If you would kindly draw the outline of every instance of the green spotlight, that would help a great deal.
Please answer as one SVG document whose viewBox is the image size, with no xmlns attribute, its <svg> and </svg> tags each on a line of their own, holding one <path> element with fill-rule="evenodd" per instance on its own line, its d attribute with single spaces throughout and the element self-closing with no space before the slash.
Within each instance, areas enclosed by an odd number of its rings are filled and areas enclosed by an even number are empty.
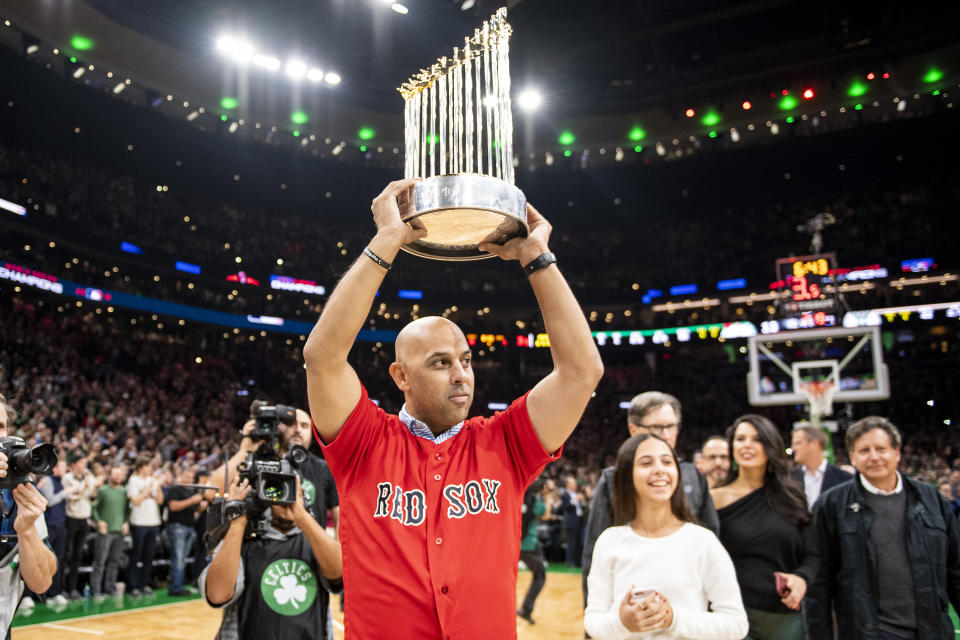
<svg viewBox="0 0 960 640">
<path fill-rule="evenodd" d="M 237 98 L 227 96 L 221 99 L 221 106 L 225 109 L 229 110 L 234 109 L 238 106 L 238 102 Z"/>
<path fill-rule="evenodd" d="M 77 58 L 72 56 L 69 58 L 71 63 L 77 63 Z"/>
<path fill-rule="evenodd" d="M 792 124 L 796 121 L 795 120 L 793 116 L 789 116 L 785 119 L 788 124 Z"/>
<path fill-rule="evenodd" d="M 296 124 L 304 124 L 308 122 L 309 118 L 305 112 L 301 111 L 294 111 L 291 116 L 291 121 Z"/>
<path fill-rule="evenodd" d="M 558 137 L 558 142 L 562 145 L 566 146 L 571 145 L 575 142 L 575 137 L 573 133 L 569 131 L 562 131 Z"/>
<path fill-rule="evenodd" d="M 856 81 L 848 88 L 847 92 L 849 97 L 858 97 L 863 95 L 867 93 L 868 89 L 867 85 L 861 82 Z"/>
<path fill-rule="evenodd" d="M 787 111 L 791 110 L 797 107 L 798 103 L 797 99 L 791 95 L 787 94 L 780 99 L 778 104 L 778 108 L 782 110 Z"/>
<path fill-rule="evenodd" d="M 568 149 L 564 151 L 564 156 L 566 157 L 570 157 L 572 154 L 571 150 L 569 149 Z"/>
<path fill-rule="evenodd" d="M 702 124 L 706 126 L 714 126 L 720 122 L 720 117 L 718 113 L 711 110 L 706 113 L 701 120 Z"/>
<path fill-rule="evenodd" d="M 942 71 L 936 68 L 931 68 L 924 74 L 923 81 L 926 83 L 934 83 L 938 82 L 942 79 L 944 75 Z"/>
<path fill-rule="evenodd" d="M 935 90 L 934 90 L 931 95 L 935 96 L 939 96 L 941 92 L 940 91 L 939 89 Z"/>
<path fill-rule="evenodd" d="M 634 126 L 630 131 L 628 135 L 629 139 L 636 142 L 643 140 L 646 136 L 646 133 L 644 129 L 638 126 Z"/>
<path fill-rule="evenodd" d="M 293 130 L 292 133 L 294 137 L 299 137 L 300 135 L 300 131 L 298 130 Z"/>
<path fill-rule="evenodd" d="M 854 108 L 858 111 L 863 109 L 863 105 L 861 103 L 857 103 Z"/>
<path fill-rule="evenodd" d="M 641 145 L 637 145 L 634 147 L 634 151 L 638 153 L 642 152 L 643 148 Z"/>
<path fill-rule="evenodd" d="M 79 51 L 86 51 L 92 49 L 94 45 L 93 41 L 89 37 L 77 34 L 72 36 L 70 43 L 71 47 Z"/>
<path fill-rule="evenodd" d="M 375 135 L 375 131 L 370 127 L 365 126 L 360 128 L 357 134 L 358 138 L 362 140 L 368 140 L 373 139 Z"/>
<path fill-rule="evenodd" d="M 363 145 L 359 147 L 361 152 L 366 152 L 367 150 L 367 149 L 366 145 Z"/>
<path fill-rule="evenodd" d="M 708 135 L 710 139 L 711 138 L 716 138 L 718 134 L 717 133 L 716 131 L 710 131 Z"/>
<path fill-rule="evenodd" d="M 221 115 L 220 119 L 225 122 L 228 120 L 228 116 L 224 114 L 225 115 Z"/>
</svg>

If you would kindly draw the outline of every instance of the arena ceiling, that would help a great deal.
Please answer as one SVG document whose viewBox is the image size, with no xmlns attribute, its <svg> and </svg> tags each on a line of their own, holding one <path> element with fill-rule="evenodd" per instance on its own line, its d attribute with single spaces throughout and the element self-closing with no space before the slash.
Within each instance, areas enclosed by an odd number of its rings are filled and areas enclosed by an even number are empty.
<svg viewBox="0 0 960 640">
<path fill-rule="evenodd" d="M 305 108 L 329 128 L 353 129 L 362 122 L 398 138 L 402 101 L 394 89 L 412 73 L 448 52 L 504 2 L 489 0 L 399 0 L 409 12 L 400 14 L 385 0 L 1 0 L 0 8 L 30 39 L 77 54 L 79 60 L 133 79 L 133 85 L 202 105 L 214 112 L 227 94 L 240 100 L 239 110 L 225 115 L 288 125 L 291 110 Z M 705 100 L 737 100 L 738 92 L 771 90 L 804 82 L 835 82 L 837 74 L 883 67 L 960 42 L 960 4 L 953 1 L 875 3 L 862 1 L 816 3 L 798 0 L 733 0 L 725 2 L 698 0 L 506 0 L 512 26 L 511 57 L 514 88 L 537 87 L 546 97 L 541 121 L 554 125 L 580 119 L 600 119 L 651 110 L 676 120 L 686 105 Z M 239 35 L 283 61 L 295 57 L 341 76 L 340 84 L 293 82 L 281 72 L 238 66 L 217 52 L 217 40 L 224 35 Z M 91 49 L 77 53 L 69 45 L 77 33 L 93 42 Z"/>
</svg>

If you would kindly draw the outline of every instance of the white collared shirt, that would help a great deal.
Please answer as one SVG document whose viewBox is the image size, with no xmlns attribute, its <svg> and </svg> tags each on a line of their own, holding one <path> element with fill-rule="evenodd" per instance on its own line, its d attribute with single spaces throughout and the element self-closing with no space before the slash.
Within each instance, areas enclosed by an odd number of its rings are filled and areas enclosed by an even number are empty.
<svg viewBox="0 0 960 640">
<path fill-rule="evenodd" d="M 809 509 L 812 509 L 814 504 L 822 491 L 822 486 L 827 465 L 826 459 L 823 459 L 817 469 L 811 474 L 805 466 L 804 469 L 803 477 L 804 483 L 804 490 L 807 500 Z"/>
<path fill-rule="evenodd" d="M 864 489 L 873 494 L 877 495 L 886 496 L 899 494 L 903 489 L 902 477 L 900 473 L 896 471 L 897 477 L 897 483 L 895 487 L 892 491 L 885 491 L 878 488 L 869 482 L 863 474 L 859 474 L 861 483 Z"/>
<path fill-rule="evenodd" d="M 447 430 L 435 436 L 427 424 L 414 417 L 407 412 L 405 402 L 400 411 L 398 416 L 401 421 L 413 435 L 420 437 L 435 443 L 439 444 L 457 435 L 460 431 L 463 425 L 463 421 L 451 427 Z"/>
</svg>

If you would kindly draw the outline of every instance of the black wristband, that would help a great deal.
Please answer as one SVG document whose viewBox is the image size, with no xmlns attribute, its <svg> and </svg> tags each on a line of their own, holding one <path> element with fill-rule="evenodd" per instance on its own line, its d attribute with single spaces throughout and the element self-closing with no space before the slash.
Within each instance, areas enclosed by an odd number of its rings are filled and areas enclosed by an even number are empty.
<svg viewBox="0 0 960 640">
<path fill-rule="evenodd" d="M 534 273 L 548 266 L 557 262 L 555 254 L 551 253 L 544 253 L 522 268 L 527 279 Z"/>
<path fill-rule="evenodd" d="M 365 247 L 363 253 L 371 259 L 375 263 L 383 268 L 388 271 L 392 268 L 392 264 L 385 261 L 373 252 L 369 247 Z"/>
</svg>

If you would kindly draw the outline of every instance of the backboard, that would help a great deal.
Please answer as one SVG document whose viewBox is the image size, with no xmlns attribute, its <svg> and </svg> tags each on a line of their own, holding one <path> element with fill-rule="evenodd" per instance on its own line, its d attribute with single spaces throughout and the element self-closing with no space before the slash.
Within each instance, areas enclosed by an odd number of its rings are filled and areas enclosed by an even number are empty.
<svg viewBox="0 0 960 640">
<path fill-rule="evenodd" d="M 879 328 L 874 326 L 855 328 L 830 328 L 792 331 L 748 337 L 749 370 L 747 376 L 749 403 L 756 406 L 807 404 L 809 399 L 799 390 L 805 382 L 833 381 L 837 386 L 832 398 L 834 402 L 856 402 L 888 399 L 889 395 L 888 371 L 883 359 L 883 349 Z"/>
</svg>

